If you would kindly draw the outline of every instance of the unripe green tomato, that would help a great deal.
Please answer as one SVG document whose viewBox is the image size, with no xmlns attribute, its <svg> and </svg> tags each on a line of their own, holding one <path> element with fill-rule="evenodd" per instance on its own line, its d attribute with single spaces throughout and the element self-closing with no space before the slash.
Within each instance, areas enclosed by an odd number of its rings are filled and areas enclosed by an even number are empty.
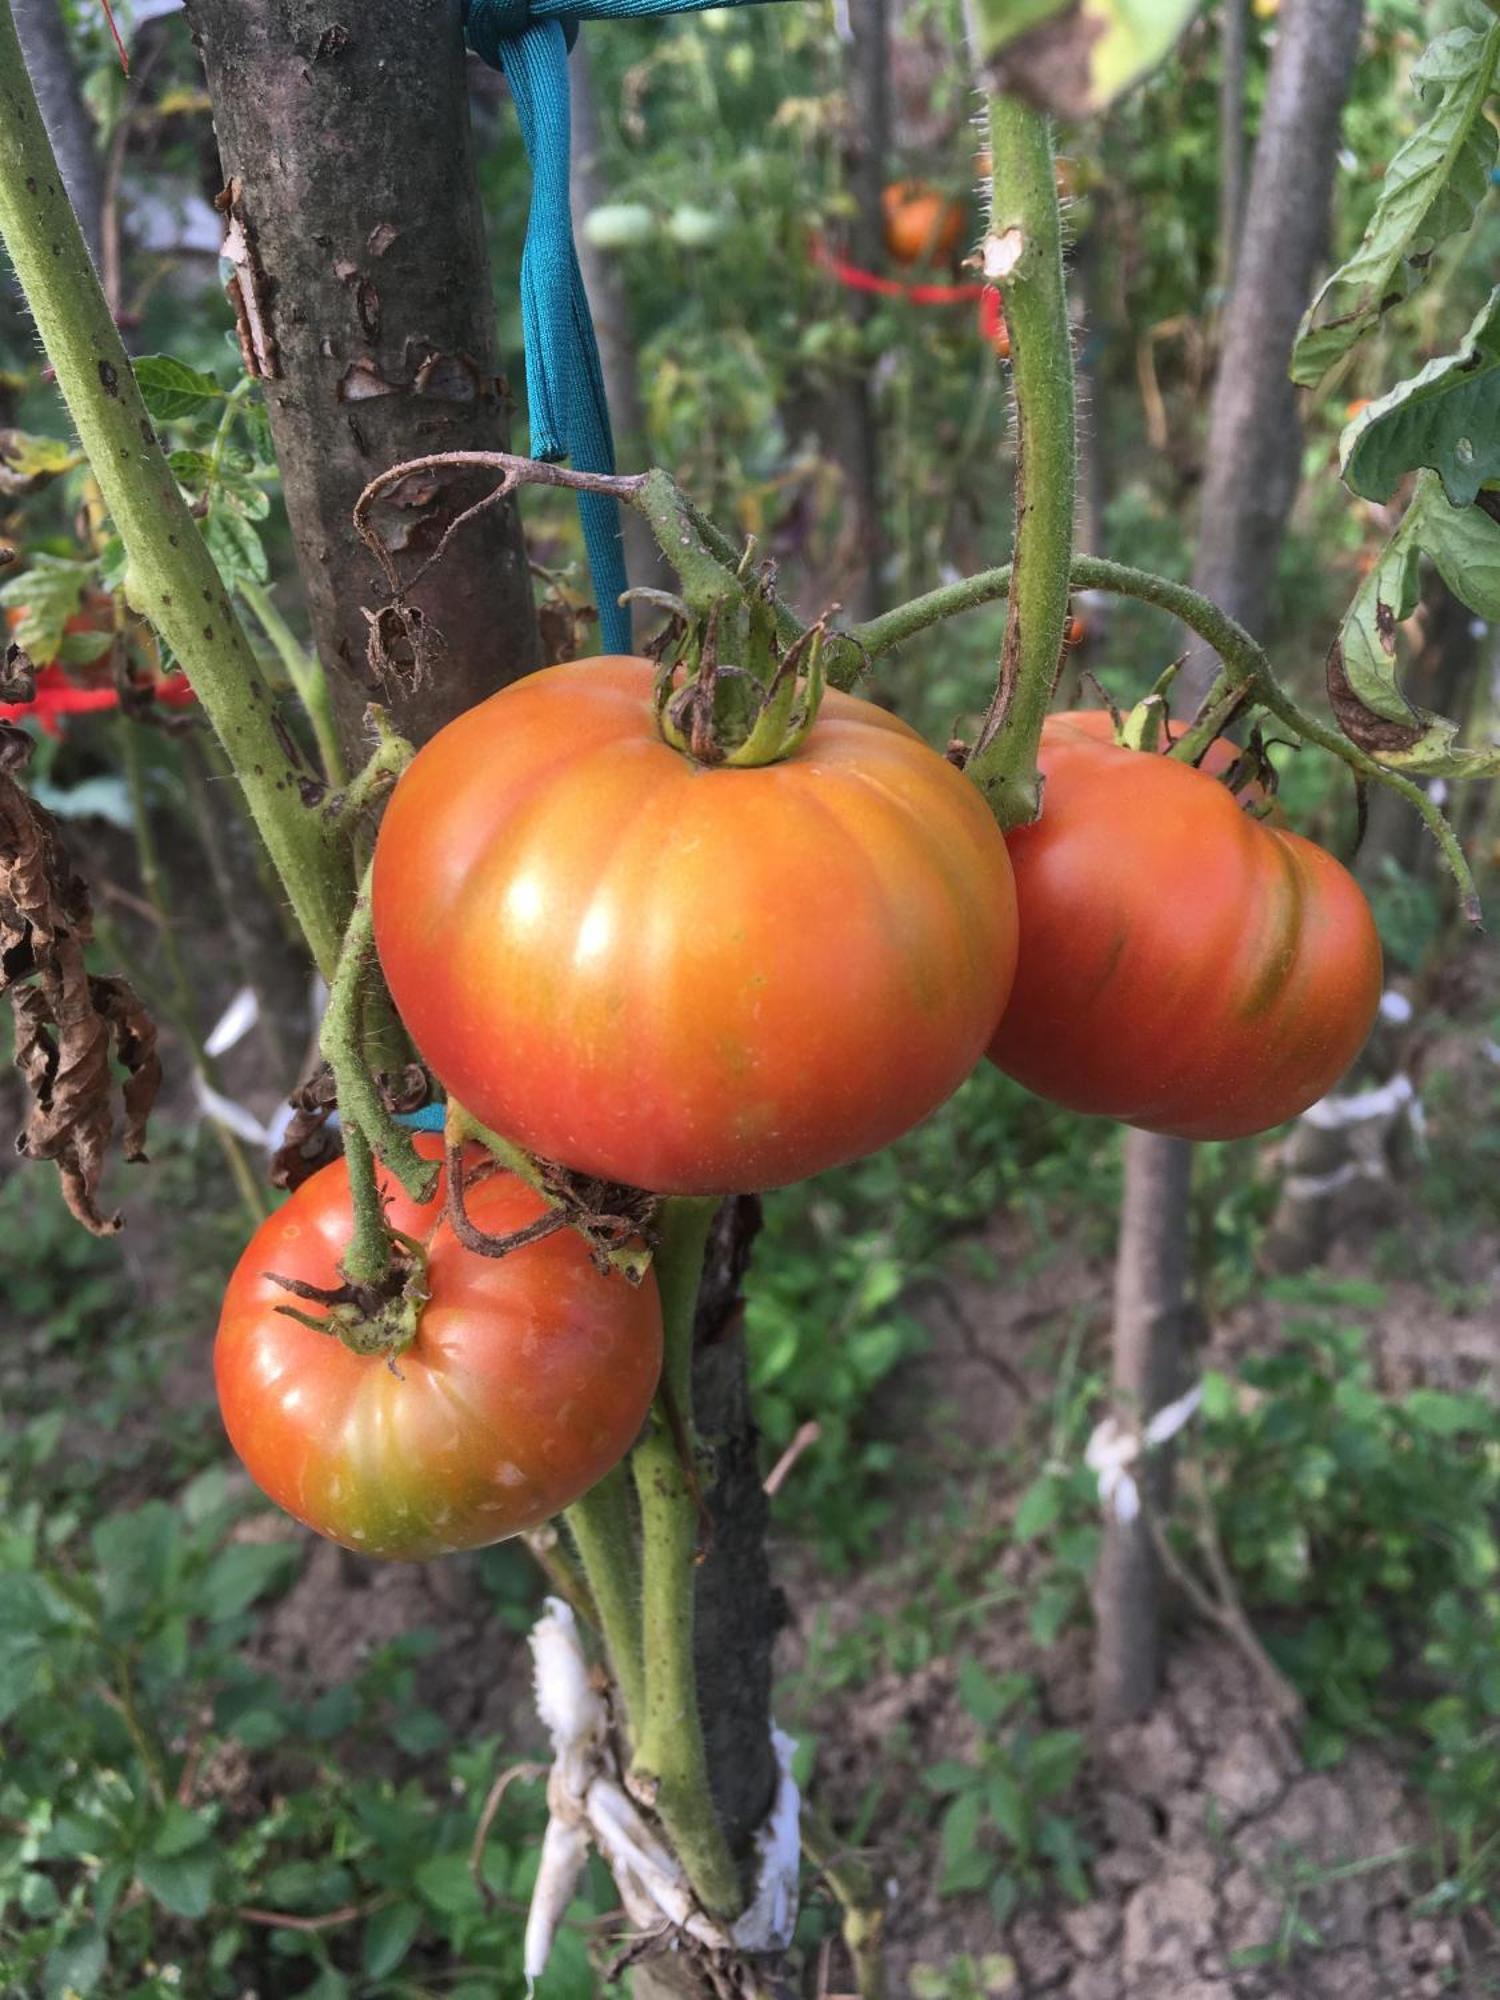
<svg viewBox="0 0 1500 2000">
<path fill-rule="evenodd" d="M 582 222 L 582 234 L 593 247 L 603 250 L 619 250 L 644 245 L 656 233 L 657 221 L 651 209 L 642 203 L 618 203 L 602 205 L 591 210 Z"/>
<path fill-rule="evenodd" d="M 681 204 L 674 210 L 667 224 L 668 232 L 678 244 L 687 249 L 702 249 L 711 247 L 721 241 L 728 228 L 728 220 L 724 215 L 690 204 Z"/>
</svg>

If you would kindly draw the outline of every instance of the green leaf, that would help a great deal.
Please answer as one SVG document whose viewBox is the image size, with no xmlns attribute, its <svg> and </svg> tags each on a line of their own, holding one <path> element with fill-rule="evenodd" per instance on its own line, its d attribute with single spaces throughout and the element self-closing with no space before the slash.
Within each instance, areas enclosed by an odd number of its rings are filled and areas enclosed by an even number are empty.
<svg viewBox="0 0 1500 2000">
<path fill-rule="evenodd" d="M 1062 1512 L 1064 1484 L 1055 1474 L 1044 1473 L 1025 1490 L 1017 1509 L 1014 1524 L 1014 1534 L 1018 1540 L 1033 1539 L 1055 1524 Z"/>
<path fill-rule="evenodd" d="M 100 631 L 64 632 L 55 657 L 65 666 L 74 667 L 94 664 L 110 652 L 114 645 L 116 636 L 111 630 Z"/>
<path fill-rule="evenodd" d="M 172 1914 L 191 1920 L 202 1919 L 211 1907 L 217 1867 L 217 1856 L 212 1844 L 204 1843 L 183 1853 L 167 1856 L 144 1854 L 137 1857 L 135 1874 L 143 1887 Z"/>
<path fill-rule="evenodd" d="M 39 667 L 57 659 L 68 620 L 76 615 L 93 573 L 90 564 L 38 553 L 23 572 L 0 585 L 0 604 L 23 613 L 10 637 L 21 646 Z"/>
<path fill-rule="evenodd" d="M 999 1832 L 1015 1847 L 1025 1852 L 1030 1844 L 1030 1813 L 1025 1792 L 1014 1777 L 1004 1772 L 997 1772 L 987 1781 L 984 1797 L 989 1817 Z"/>
<path fill-rule="evenodd" d="M 399 1901 L 385 1905 L 373 1912 L 365 1922 L 362 1941 L 362 1966 L 367 1979 L 381 1979 L 394 1972 L 402 1962 L 421 1929 L 423 1918 L 422 1906 L 412 1901 Z"/>
<path fill-rule="evenodd" d="M 976 1774 L 970 1766 L 954 1759 L 943 1759 L 931 1766 L 923 1775 L 923 1783 L 931 1790 L 938 1793 L 955 1793 L 971 1788 L 976 1782 Z"/>
<path fill-rule="evenodd" d="M 966 1657 L 959 1662 L 956 1677 L 959 1696 L 967 1712 L 984 1727 L 993 1727 L 1026 1695 L 1030 1684 L 1026 1676 L 1014 1673 L 999 1677 L 992 1676 L 975 1658 Z"/>
<path fill-rule="evenodd" d="M 1498 286 L 1472 323 L 1457 351 L 1430 361 L 1417 376 L 1368 406 L 1346 430 L 1341 441 L 1342 475 L 1353 491 L 1376 502 L 1387 502 L 1404 476 L 1425 466 L 1439 473 L 1449 502 L 1457 508 L 1473 503 L 1483 485 L 1500 479 L 1500 290 Z"/>
<path fill-rule="evenodd" d="M 969 0 L 972 31 L 991 87 L 1022 97 L 1061 117 L 1091 116 L 1111 104 L 1165 59 L 1199 8 L 1201 0 Z"/>
<path fill-rule="evenodd" d="M 44 1971 L 44 2000 L 63 2000 L 63 1996 L 73 1994 L 86 1997 L 94 1991 L 105 1972 L 108 1960 L 107 1940 L 98 1931 L 77 1932 L 55 1947 L 46 1960 Z"/>
<path fill-rule="evenodd" d="M 419 1894 L 439 1913 L 449 1916 L 461 1915 L 480 1907 L 480 1893 L 470 1870 L 468 1852 L 453 1852 L 432 1857 L 417 1869 L 413 1882 Z"/>
<path fill-rule="evenodd" d="M 1456 1395 L 1425 1387 L 1414 1389 L 1405 1399 L 1401 1407 L 1409 1421 L 1420 1429 L 1441 1437 L 1449 1437 L 1485 1429 L 1490 1413 L 1485 1400 L 1475 1396 Z"/>
<path fill-rule="evenodd" d="M 210 1564 L 199 1586 L 198 1608 L 209 1621 L 219 1623 L 239 1615 L 276 1584 L 287 1581 L 298 1565 L 301 1556 L 298 1545 L 287 1540 L 268 1543 L 235 1543 L 224 1549 Z"/>
<path fill-rule="evenodd" d="M 941 1822 L 940 1841 L 943 1867 L 939 1893 L 954 1893 L 959 1876 L 964 1878 L 963 1887 L 977 1886 L 971 1879 L 976 1856 L 985 1865 L 980 1880 L 987 1879 L 989 1865 L 979 1846 L 979 1836 L 984 1807 L 981 1795 L 976 1790 L 959 1794 L 945 1811 Z"/>
<path fill-rule="evenodd" d="M 242 580 L 263 584 L 269 578 L 269 566 L 259 535 L 243 514 L 229 506 L 217 505 L 210 511 L 204 524 L 204 537 L 224 583 L 232 592 Z"/>
<path fill-rule="evenodd" d="M 1500 25 L 1484 30 L 1462 27 L 1436 40 L 1411 73 L 1417 88 L 1439 93 L 1432 113 L 1391 158 L 1370 225 L 1354 255 L 1329 278 L 1304 316 L 1290 370 L 1296 383 L 1312 384 L 1423 280 L 1437 245 L 1469 227 L 1488 187 L 1500 137 L 1483 112 L 1500 52 Z"/>
<path fill-rule="evenodd" d="M 151 1853 L 163 1859 L 172 1859 L 210 1840 L 212 1836 L 212 1826 L 204 1816 L 189 1809 L 174 1800 L 168 1805 L 151 1843 Z"/>
<path fill-rule="evenodd" d="M 213 375 L 194 369 L 170 355 L 158 354 L 138 358 L 133 365 L 136 381 L 151 417 L 158 422 L 169 422 L 200 414 L 210 406 L 224 401 L 226 392 Z"/>
<path fill-rule="evenodd" d="M 1427 555 L 1457 597 L 1484 620 L 1500 622 L 1500 525 L 1478 506 L 1452 507 L 1434 473 L 1423 472 L 1402 522 L 1358 590 L 1328 656 L 1328 695 L 1344 733 L 1387 765 L 1422 775 L 1476 777 L 1500 772 L 1500 749 L 1460 747 L 1456 723 L 1410 704 L 1398 683 L 1397 627 L 1413 613 L 1419 596 L 1421 558 Z"/>
</svg>

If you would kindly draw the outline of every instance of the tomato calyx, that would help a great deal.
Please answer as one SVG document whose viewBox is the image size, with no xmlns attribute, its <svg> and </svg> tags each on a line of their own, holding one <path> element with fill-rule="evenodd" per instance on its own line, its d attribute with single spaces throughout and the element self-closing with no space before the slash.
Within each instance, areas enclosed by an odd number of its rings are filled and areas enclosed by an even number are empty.
<svg viewBox="0 0 1500 2000">
<path fill-rule="evenodd" d="M 384 1357 L 395 1373 L 397 1357 L 414 1342 L 428 1297 L 426 1249 L 418 1240 L 392 1229 L 390 1258 L 386 1274 L 376 1282 L 356 1282 L 345 1276 L 339 1286 L 327 1287 L 268 1270 L 266 1278 L 297 1298 L 322 1308 L 321 1313 L 307 1312 L 287 1303 L 276 1306 L 275 1312 L 313 1330 L 334 1336 L 354 1354 Z"/>
<path fill-rule="evenodd" d="M 830 610 L 786 645 L 776 629 L 768 577 L 746 597 L 740 629 L 742 664 L 721 659 L 721 637 L 728 600 L 717 600 L 698 630 L 686 618 L 666 637 L 653 690 L 658 726 L 664 741 L 699 765 L 751 769 L 787 759 L 801 746 L 817 720 L 825 687 L 824 654 Z"/>
</svg>

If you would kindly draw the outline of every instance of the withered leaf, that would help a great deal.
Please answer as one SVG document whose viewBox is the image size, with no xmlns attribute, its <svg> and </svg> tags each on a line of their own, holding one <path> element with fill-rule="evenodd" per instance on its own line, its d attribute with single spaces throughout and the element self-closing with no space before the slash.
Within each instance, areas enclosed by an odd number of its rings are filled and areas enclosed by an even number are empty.
<svg viewBox="0 0 1500 2000">
<path fill-rule="evenodd" d="M 97 1200 L 105 1159 L 117 1125 L 111 1051 L 127 1074 L 121 1092 L 125 1159 L 144 1160 L 146 1123 L 161 1080 L 154 1025 L 124 978 L 89 975 L 84 958 L 92 923 L 88 888 L 67 857 L 56 822 L 26 794 L 16 777 L 26 754 L 8 740 L 0 745 L 0 994 L 10 999 L 15 1029 L 15 1060 L 27 1089 L 27 1115 L 15 1145 L 22 1156 L 55 1164 L 68 1206 L 77 1219 L 97 1235 L 114 1232 L 122 1218 L 102 1214 Z"/>
</svg>

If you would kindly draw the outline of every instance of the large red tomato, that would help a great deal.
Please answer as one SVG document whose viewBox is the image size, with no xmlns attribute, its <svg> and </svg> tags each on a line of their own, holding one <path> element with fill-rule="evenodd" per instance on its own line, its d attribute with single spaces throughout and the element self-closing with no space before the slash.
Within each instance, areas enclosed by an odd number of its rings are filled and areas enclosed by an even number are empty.
<svg viewBox="0 0 1500 2000">
<path fill-rule="evenodd" d="M 1369 905 L 1351 875 L 1327 853 L 1299 836 L 1249 816 L 1216 778 L 1166 756 L 1120 749 L 1092 716 L 1062 715 L 1046 725 L 1040 762 L 1046 780 L 1041 818 L 1009 836 L 1020 910 L 1020 963 L 1013 996 L 989 1051 L 1000 1067 L 1039 1094 L 1072 1108 L 1190 1139 L 1228 1139 L 1267 1129 L 1299 1113 L 1327 1091 L 1354 1059 L 1369 1032 L 1381 993 L 1381 951 Z"/>
<path fill-rule="evenodd" d="M 862 700 L 831 692 L 808 739 L 786 760 L 759 768 L 698 767 L 658 733 L 649 663 L 621 656 L 552 667 L 513 685 L 450 724 L 421 751 L 394 791 L 377 842 L 372 910 L 381 961 L 401 1015 L 438 1078 L 479 1119 L 539 1154 L 585 1172 L 673 1194 L 755 1190 L 787 1183 L 881 1147 L 933 1111 L 981 1057 L 1010 988 L 1015 956 L 1015 897 L 1004 843 L 977 791 L 898 719 Z"/>
<path fill-rule="evenodd" d="M 389 1221 L 425 1247 L 427 1292 L 410 1345 L 392 1355 L 356 1353 L 333 1334 L 303 1325 L 275 1310 L 284 1304 L 317 1313 L 276 1283 L 270 1273 L 333 1289 L 352 1231 L 347 1171 L 341 1159 L 310 1178 L 256 1231 L 233 1274 L 224 1301 L 214 1354 L 219 1404 L 231 1442 L 255 1481 L 279 1506 L 328 1538 L 367 1555 L 414 1558 L 483 1546 L 541 1524 L 594 1485 L 630 1448 L 647 1414 L 660 1371 L 662 1334 L 657 1286 L 649 1273 L 640 1287 L 596 1269 L 581 1237 L 566 1229 L 494 1260 L 462 1247 L 443 1218 L 441 1194 L 423 1207 L 387 1184 Z M 473 1185 L 466 1202 L 472 1221 L 490 1234 L 504 1235 L 536 1219 L 543 1204 L 513 1176 L 496 1174 Z M 417 1140 L 430 1158 L 441 1148 L 434 1138 Z"/>
</svg>

